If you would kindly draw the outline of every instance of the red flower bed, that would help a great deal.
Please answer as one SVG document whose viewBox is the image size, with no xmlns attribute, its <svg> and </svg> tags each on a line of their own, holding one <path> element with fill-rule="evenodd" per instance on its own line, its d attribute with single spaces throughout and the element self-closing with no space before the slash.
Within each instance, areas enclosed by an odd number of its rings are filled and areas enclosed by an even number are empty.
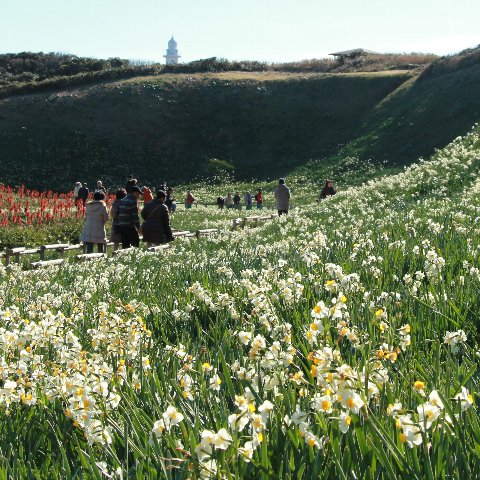
<svg viewBox="0 0 480 480">
<path fill-rule="evenodd" d="M 66 193 L 58 193 L 50 191 L 46 191 L 40 192 L 36 190 L 31 190 L 22 185 L 18 188 L 14 188 L 0 184 L 0 227 L 17 226 L 41 226 L 46 224 L 50 224 L 62 219 L 79 219 L 83 218 L 85 214 L 85 210 L 81 202 L 75 204 L 73 195 L 73 191 Z M 107 206 L 115 199 L 115 195 L 108 195 L 106 199 Z"/>
</svg>

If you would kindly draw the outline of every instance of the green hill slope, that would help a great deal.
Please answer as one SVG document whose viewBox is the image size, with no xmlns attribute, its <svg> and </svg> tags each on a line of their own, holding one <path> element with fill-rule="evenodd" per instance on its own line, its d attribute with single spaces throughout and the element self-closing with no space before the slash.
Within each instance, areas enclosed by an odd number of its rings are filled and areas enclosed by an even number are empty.
<svg viewBox="0 0 480 480">
<path fill-rule="evenodd" d="M 192 75 L 174 74 L 138 78 L 66 90 L 10 97 L 0 100 L 0 165 L 4 183 L 23 183 L 42 188 L 68 188 L 76 179 L 92 181 L 98 177 L 115 186 L 131 171 L 146 182 L 167 181 L 181 183 L 213 177 L 226 170 L 237 178 L 266 180 L 301 169 L 314 181 L 329 173 L 341 176 L 343 166 L 355 158 L 360 166 L 367 164 L 394 166 L 409 164 L 420 156 L 427 156 L 464 132 L 480 118 L 480 60 L 419 77 L 409 72 L 391 72 L 335 75 L 228 72 L 223 74 Z"/>
<path fill-rule="evenodd" d="M 387 75 L 325 76 L 321 75 L 301 76 L 268 75 L 260 81 L 246 75 L 224 75 L 196 76 L 174 75 L 148 78 L 74 90 L 7 98 L 0 102 L 0 149 L 3 165 L 7 167 L 7 182 L 23 181 L 45 187 L 60 165 L 69 185 L 76 178 L 122 178 L 131 170 L 140 177 L 155 180 L 162 178 L 183 182 L 216 173 L 214 158 L 225 160 L 239 178 L 262 178 L 287 172 L 310 159 L 330 155 L 351 138 L 361 119 L 409 77 L 406 73 Z"/>
<path fill-rule="evenodd" d="M 388 167 L 396 167 L 409 164 L 417 158 L 430 156 L 435 150 L 442 147 L 468 130 L 480 119 L 480 62 L 470 66 L 438 75 L 421 77 L 408 81 L 371 111 L 364 120 L 357 137 L 330 159 L 332 164 L 341 165 L 343 159 L 350 156 L 358 159 L 360 164 L 370 159 L 377 165 L 382 164 Z"/>
</svg>

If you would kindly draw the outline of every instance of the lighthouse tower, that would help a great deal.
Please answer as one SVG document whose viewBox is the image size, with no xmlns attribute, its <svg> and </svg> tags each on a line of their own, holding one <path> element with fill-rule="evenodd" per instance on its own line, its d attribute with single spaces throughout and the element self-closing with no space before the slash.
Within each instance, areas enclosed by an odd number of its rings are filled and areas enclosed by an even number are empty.
<svg viewBox="0 0 480 480">
<path fill-rule="evenodd" d="M 177 44 L 177 43 L 173 37 L 168 41 L 168 48 L 164 57 L 166 60 L 166 65 L 174 65 L 178 64 L 178 59 L 181 57 L 178 55 Z"/>
</svg>

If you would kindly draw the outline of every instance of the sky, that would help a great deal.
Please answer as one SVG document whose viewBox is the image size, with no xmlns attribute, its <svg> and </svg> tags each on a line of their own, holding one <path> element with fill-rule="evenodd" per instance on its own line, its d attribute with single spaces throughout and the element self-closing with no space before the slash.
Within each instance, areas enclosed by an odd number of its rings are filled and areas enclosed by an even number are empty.
<svg viewBox="0 0 480 480">
<path fill-rule="evenodd" d="M 169 38 L 174 34 L 182 63 L 214 56 L 231 60 L 253 60 L 279 62 L 328 57 L 329 53 L 354 48 L 360 48 L 389 53 L 420 52 L 444 55 L 455 53 L 480 44 L 480 0 L 214 0 L 0 0 L 0 53 L 15 53 L 26 51 L 60 52 L 99 58 L 115 57 L 162 62 Z"/>
</svg>

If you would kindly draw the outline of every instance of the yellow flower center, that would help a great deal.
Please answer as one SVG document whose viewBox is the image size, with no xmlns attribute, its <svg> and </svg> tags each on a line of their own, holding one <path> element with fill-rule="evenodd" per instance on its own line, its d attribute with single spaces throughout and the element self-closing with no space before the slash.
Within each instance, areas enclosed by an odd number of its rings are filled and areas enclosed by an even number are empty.
<svg viewBox="0 0 480 480">
<path fill-rule="evenodd" d="M 331 402 L 327 400 L 323 400 L 325 401 L 322 401 L 322 410 L 326 411 L 329 410 L 331 406 Z"/>
</svg>

